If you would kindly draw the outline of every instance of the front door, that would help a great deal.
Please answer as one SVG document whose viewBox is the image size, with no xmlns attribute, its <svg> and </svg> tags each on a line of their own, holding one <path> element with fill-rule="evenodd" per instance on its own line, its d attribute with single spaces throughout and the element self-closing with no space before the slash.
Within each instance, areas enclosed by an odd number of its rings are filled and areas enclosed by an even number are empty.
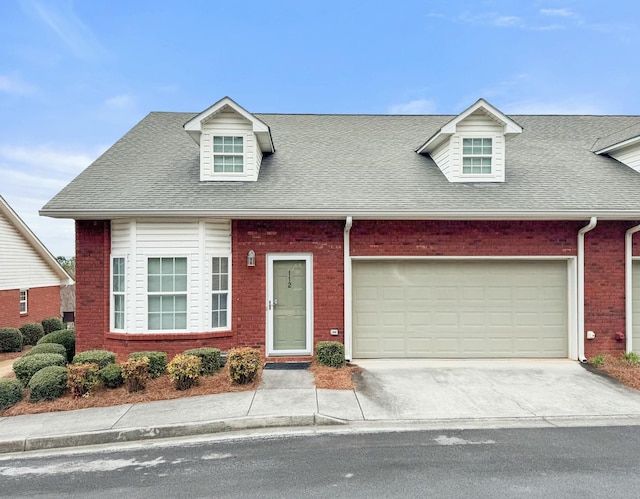
<svg viewBox="0 0 640 499">
<path fill-rule="evenodd" d="M 268 320 L 268 355 L 311 355 L 311 298 L 310 289 L 311 271 L 310 267 L 311 259 L 310 255 L 269 255 L 268 260 L 269 270 L 267 302 Z"/>
</svg>

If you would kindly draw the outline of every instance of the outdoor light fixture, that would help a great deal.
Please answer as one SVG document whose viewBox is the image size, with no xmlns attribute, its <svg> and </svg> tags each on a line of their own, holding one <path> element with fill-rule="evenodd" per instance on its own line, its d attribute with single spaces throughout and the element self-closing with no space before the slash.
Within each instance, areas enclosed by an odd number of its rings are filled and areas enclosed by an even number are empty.
<svg viewBox="0 0 640 499">
<path fill-rule="evenodd" d="M 248 253 L 247 258 L 247 266 L 250 267 L 254 267 L 255 265 L 255 252 L 252 250 L 251 249 Z"/>
</svg>

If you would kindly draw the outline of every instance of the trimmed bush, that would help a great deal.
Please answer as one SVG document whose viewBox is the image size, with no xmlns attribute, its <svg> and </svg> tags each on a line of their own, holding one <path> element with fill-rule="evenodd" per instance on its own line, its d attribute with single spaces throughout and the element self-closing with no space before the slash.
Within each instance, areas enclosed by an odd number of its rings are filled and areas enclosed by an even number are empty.
<svg viewBox="0 0 640 499">
<path fill-rule="evenodd" d="M 165 374 L 167 365 L 167 356 L 166 352 L 154 351 L 145 351 L 141 352 L 133 352 L 127 358 L 132 359 L 147 357 L 149 364 L 148 368 L 150 377 L 153 379 L 157 378 L 162 375 Z"/>
<path fill-rule="evenodd" d="M 21 352 L 23 348 L 23 342 L 24 340 L 22 334 L 19 329 L 15 328 L 2 328 L 0 331 L 0 352 Z"/>
<path fill-rule="evenodd" d="M 232 349 L 228 352 L 227 364 L 232 382 L 238 384 L 246 384 L 252 382 L 258 373 L 261 366 L 260 352 L 256 349 L 248 347 Z"/>
<path fill-rule="evenodd" d="M 89 350 L 77 354 L 73 357 L 72 364 L 93 363 L 97 364 L 99 369 L 104 367 L 109 364 L 115 364 L 116 360 L 116 356 L 113 352 L 105 350 Z"/>
<path fill-rule="evenodd" d="M 66 358 L 66 348 L 62 345 L 58 343 L 44 343 L 40 344 L 37 344 L 27 351 L 23 356 L 28 356 L 36 354 L 51 353 L 59 354 Z"/>
<path fill-rule="evenodd" d="M 144 357 L 131 358 L 122 365 L 122 374 L 124 381 L 124 383 L 130 393 L 144 390 L 149 377 L 149 358 L 142 356 Z"/>
<path fill-rule="evenodd" d="M 202 347 L 204 348 L 200 348 L 187 350 L 183 352 L 186 355 L 193 355 L 201 359 L 201 368 L 200 375 L 211 375 L 220 370 L 222 366 L 221 350 L 214 348 Z"/>
<path fill-rule="evenodd" d="M 321 341 L 316 344 L 316 360 L 322 365 L 337 368 L 343 367 L 345 364 L 345 355 L 344 346 L 342 343 L 333 341 Z"/>
<path fill-rule="evenodd" d="M 52 332 L 61 330 L 65 328 L 63 321 L 60 318 L 54 317 L 48 318 L 43 319 L 41 323 L 43 327 L 44 333 L 46 335 Z"/>
<path fill-rule="evenodd" d="M 65 392 L 67 380 L 67 368 L 59 366 L 48 366 L 38 371 L 31 379 L 28 386 L 30 389 L 30 402 L 36 402 L 44 400 L 52 400 L 61 397 Z"/>
<path fill-rule="evenodd" d="M 44 329 L 40 323 L 30 323 L 19 327 L 24 339 L 24 345 L 35 345 L 44 335 Z"/>
<path fill-rule="evenodd" d="M 40 339 L 37 344 L 50 343 L 57 343 L 63 345 L 66 350 L 67 361 L 71 362 L 75 354 L 75 329 L 60 329 L 47 334 Z"/>
<path fill-rule="evenodd" d="M 57 366 L 64 367 L 66 364 L 66 358 L 62 355 L 50 353 L 43 353 L 20 357 L 13 364 L 13 369 L 16 376 L 23 386 L 27 386 L 33 375 L 45 367 L 52 366 Z"/>
<path fill-rule="evenodd" d="M 202 361 L 200 357 L 194 355 L 182 354 L 178 354 L 168 363 L 167 370 L 169 375 L 175 388 L 178 390 L 185 390 L 190 388 L 197 383 L 200 376 Z"/>
<path fill-rule="evenodd" d="M 76 398 L 89 396 L 94 388 L 101 382 L 98 375 L 99 367 L 97 363 L 76 363 L 67 366 L 67 386 L 70 390 L 73 397 Z"/>
<path fill-rule="evenodd" d="M 101 381 L 106 387 L 111 389 L 120 387 L 124 383 L 122 367 L 120 365 L 113 363 L 115 364 L 109 364 L 99 370 L 98 375 Z"/>
<path fill-rule="evenodd" d="M 19 402 L 22 398 L 22 386 L 19 380 L 15 379 L 0 379 L 0 411 L 1 411 Z"/>
</svg>

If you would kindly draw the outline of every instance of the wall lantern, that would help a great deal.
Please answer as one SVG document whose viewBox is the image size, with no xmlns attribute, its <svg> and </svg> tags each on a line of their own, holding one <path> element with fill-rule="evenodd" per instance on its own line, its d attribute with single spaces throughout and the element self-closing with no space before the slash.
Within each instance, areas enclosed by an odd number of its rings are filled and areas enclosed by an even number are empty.
<svg viewBox="0 0 640 499">
<path fill-rule="evenodd" d="M 254 267 L 255 265 L 255 252 L 252 250 L 251 249 L 248 253 L 247 258 L 247 266 L 250 267 Z"/>
</svg>

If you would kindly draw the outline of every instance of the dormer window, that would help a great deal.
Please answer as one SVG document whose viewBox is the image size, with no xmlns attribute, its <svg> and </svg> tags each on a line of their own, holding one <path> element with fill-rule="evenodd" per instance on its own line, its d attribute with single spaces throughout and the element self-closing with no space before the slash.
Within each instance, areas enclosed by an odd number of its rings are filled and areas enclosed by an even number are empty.
<svg viewBox="0 0 640 499">
<path fill-rule="evenodd" d="M 485 174 L 492 174 L 492 138 L 463 138 L 463 148 L 462 165 L 463 169 L 462 173 L 466 175 Z"/>
<path fill-rule="evenodd" d="M 242 136 L 213 136 L 213 159 L 214 173 L 244 173 L 244 143 Z"/>
</svg>

